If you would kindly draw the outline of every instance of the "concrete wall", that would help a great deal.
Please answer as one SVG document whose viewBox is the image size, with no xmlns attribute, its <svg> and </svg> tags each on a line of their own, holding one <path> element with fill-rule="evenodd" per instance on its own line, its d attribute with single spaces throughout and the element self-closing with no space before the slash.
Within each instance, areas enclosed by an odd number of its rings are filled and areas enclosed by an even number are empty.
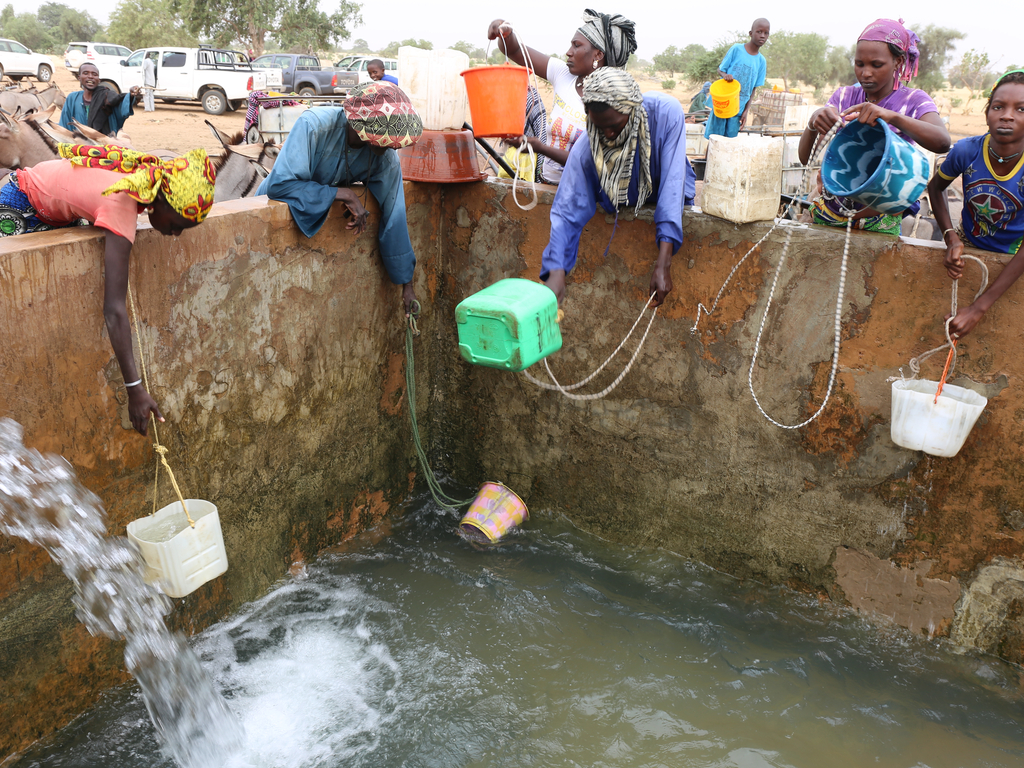
<svg viewBox="0 0 1024 768">
<path fill-rule="evenodd" d="M 295 563 L 375 523 L 407 497 L 416 474 L 404 399 L 404 328 L 399 287 L 390 284 L 377 256 L 374 226 L 356 239 L 334 212 L 319 235 L 307 241 L 293 224 L 286 205 L 261 200 L 219 204 L 204 225 L 169 239 L 150 229 L 140 230 L 132 255 L 131 277 L 140 313 L 142 343 L 154 394 L 168 421 L 159 432 L 184 493 L 218 503 L 230 565 L 227 573 L 176 604 L 173 622 L 190 633 L 200 629 L 241 603 L 261 595 Z M 104 499 L 111 533 L 123 535 L 127 523 L 152 511 L 154 455 L 150 441 L 129 430 L 123 383 L 102 323 L 103 238 L 91 227 L 0 240 L 0 413 L 24 424 L 27 445 L 68 458 L 84 484 Z M 70 585 L 42 549 L 0 536 L 0 757 L 61 725 L 93 703 L 102 690 L 127 678 L 118 644 L 89 636 L 73 616 Z M 411 187 L 408 200 L 419 264 L 417 289 L 425 305 L 430 306 L 432 289 L 426 276 L 436 271 L 438 194 L 430 187 Z M 160 506 L 175 498 L 165 476 L 160 477 Z M 434 317 L 425 315 L 422 348 L 425 354 Z"/>
<path fill-rule="evenodd" d="M 801 430 L 779 430 L 759 415 L 747 387 L 747 370 L 783 236 L 778 231 L 737 273 L 717 312 L 690 335 L 698 302 L 709 305 L 734 263 L 768 230 L 765 224 L 738 225 L 688 212 L 685 245 L 673 262 L 674 291 L 656 319 L 638 364 L 611 395 L 581 404 L 535 387 L 521 376 L 468 365 L 457 356 L 453 309 L 460 299 L 504 276 L 536 277 L 547 236 L 550 193 L 528 214 L 516 208 L 506 183 L 407 186 L 411 230 L 419 258 L 416 287 L 425 308 L 417 349 L 421 420 L 429 445 L 451 459 L 447 470 L 468 486 L 486 479 L 505 481 L 524 496 L 535 513 L 565 514 L 581 527 L 630 545 L 664 547 L 735 574 L 810 590 L 920 631 L 1024 661 L 1024 521 L 1020 459 L 1024 414 L 1015 347 L 1024 318 L 1015 286 L 962 344 L 955 380 L 992 398 L 959 456 L 943 460 L 898 448 L 889 440 L 889 382 L 912 356 L 939 344 L 950 297 L 939 248 L 860 233 L 852 239 L 839 372 L 831 402 L 820 418 Z M 160 434 L 186 491 L 219 504 L 231 566 L 227 574 L 176 605 L 173 622 L 195 632 L 270 587 L 291 565 L 397 511 L 417 478 L 404 397 L 402 324 L 398 295 L 374 255 L 375 230 L 354 239 L 334 213 L 319 236 L 304 240 L 282 205 L 256 200 L 219 205 L 207 223 L 175 240 L 141 230 L 131 268 L 143 319 L 142 342 L 168 422 Z M 66 456 L 109 509 L 111 532 L 151 510 L 152 449 L 127 427 L 120 376 L 102 326 L 102 240 L 87 228 L 0 242 L 0 412 L 25 424 L 28 444 Z M 34 740 L 90 705 L 102 689 L 126 679 L 117 646 L 85 634 L 72 615 L 69 585 L 39 549 L 0 537 L 0 756 Z M 796 230 L 765 333 L 754 382 L 765 409 L 777 420 L 795 424 L 815 411 L 827 387 L 842 231 Z M 563 382 L 586 376 L 613 350 L 645 302 L 655 249 L 650 214 L 623 214 L 605 260 L 613 219 L 600 213 L 588 224 L 565 308 L 564 347 L 550 362 Z M 602 389 L 625 363 L 617 358 L 594 384 Z M 923 377 L 938 379 L 942 360 L 932 359 Z M 962 304 L 978 281 L 969 265 Z M 987 254 L 994 278 L 1001 259 Z"/>
</svg>

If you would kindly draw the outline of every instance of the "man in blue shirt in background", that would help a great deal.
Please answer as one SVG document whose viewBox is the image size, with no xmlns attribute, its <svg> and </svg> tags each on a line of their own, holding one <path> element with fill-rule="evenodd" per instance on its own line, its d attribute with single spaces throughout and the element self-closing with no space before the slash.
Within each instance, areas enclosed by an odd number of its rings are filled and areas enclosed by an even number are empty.
<svg viewBox="0 0 1024 768">
<path fill-rule="evenodd" d="M 121 95 L 106 87 L 99 84 L 100 78 L 98 67 L 93 62 L 84 62 L 79 69 L 79 79 L 83 89 L 68 95 L 61 109 L 60 125 L 70 131 L 74 130 L 73 120 L 81 125 L 85 125 L 107 135 L 114 135 L 121 130 L 126 120 L 134 113 L 133 108 L 140 98 L 141 90 L 138 86 L 133 86 L 128 93 Z"/>
</svg>

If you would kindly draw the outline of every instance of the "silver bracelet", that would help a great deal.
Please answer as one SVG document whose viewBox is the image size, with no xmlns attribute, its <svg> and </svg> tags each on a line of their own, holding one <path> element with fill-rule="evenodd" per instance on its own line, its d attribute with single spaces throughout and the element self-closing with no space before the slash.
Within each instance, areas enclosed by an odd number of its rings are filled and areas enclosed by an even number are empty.
<svg viewBox="0 0 1024 768">
<path fill-rule="evenodd" d="M 142 379 L 141 378 L 136 381 L 129 383 L 125 383 L 125 385 L 124 385 L 126 389 L 140 385 L 142 383 Z"/>
</svg>

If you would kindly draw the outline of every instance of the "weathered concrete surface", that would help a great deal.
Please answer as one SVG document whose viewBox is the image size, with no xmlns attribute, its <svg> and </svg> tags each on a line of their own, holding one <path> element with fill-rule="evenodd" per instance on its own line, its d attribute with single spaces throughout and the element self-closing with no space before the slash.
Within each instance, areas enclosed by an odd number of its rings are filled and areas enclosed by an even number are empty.
<svg viewBox="0 0 1024 768">
<path fill-rule="evenodd" d="M 746 384 L 751 356 L 784 235 L 777 230 L 737 273 L 713 317 L 703 319 L 697 336 L 689 334 L 699 302 L 709 306 L 735 263 L 766 231 L 768 224 L 735 225 L 697 213 L 686 215 L 686 242 L 673 263 L 674 290 L 657 319 L 640 360 L 618 389 L 602 400 L 580 403 L 536 388 L 522 377 L 446 360 L 438 373 L 447 400 L 461 403 L 437 430 L 454 451 L 456 477 L 501 479 L 529 496 L 531 504 L 565 514 L 582 527 L 621 543 L 661 546 L 736 574 L 843 596 L 832 564 L 837 547 L 851 547 L 916 571 L 918 562 L 929 561 L 931 579 L 966 582 L 977 566 L 999 555 L 1018 559 L 1024 545 L 1021 455 L 1024 444 L 1024 397 L 1017 386 L 1023 362 L 1015 352 L 1024 318 L 1016 285 L 961 345 L 955 382 L 981 390 L 992 400 L 958 457 L 943 460 L 899 448 L 889 440 L 890 377 L 909 372 L 908 359 L 942 342 L 941 319 L 949 309 L 950 287 L 936 245 L 856 232 L 850 249 L 839 371 L 831 401 L 819 420 L 799 430 L 780 430 L 759 414 Z M 827 388 L 833 342 L 833 319 L 844 231 L 815 228 L 796 231 L 765 330 L 753 381 L 764 409 L 778 421 L 795 425 L 815 412 Z M 652 226 L 622 214 L 607 260 L 601 258 L 612 232 L 612 217 L 597 215 L 583 233 L 579 264 L 570 281 L 561 351 L 550 362 L 562 382 L 576 382 L 596 368 L 618 343 L 644 304 L 655 251 Z M 505 187 L 490 184 L 487 196 L 469 188 L 447 194 L 443 214 L 449 275 L 438 298 L 453 303 L 503 276 L 536 277 L 548 230 L 544 205 L 526 214 L 514 207 Z M 590 392 L 601 389 L 622 369 L 623 358 L 596 379 Z M 916 622 L 908 603 L 887 607 L 888 614 Z M 959 295 L 972 296 L 979 276 L 969 268 Z M 984 253 L 994 278 L 1007 258 Z M 942 361 L 933 357 L 922 377 L 938 379 Z"/>
<path fill-rule="evenodd" d="M 168 421 L 159 432 L 183 491 L 218 504 L 230 565 L 226 574 L 178 603 L 172 621 L 191 633 L 265 591 L 291 565 L 372 525 L 408 495 L 416 467 L 404 403 L 404 330 L 399 288 L 389 282 L 377 255 L 374 226 L 356 238 L 334 212 L 318 236 L 307 241 L 294 225 L 286 206 L 259 199 L 216 206 L 207 222 L 175 239 L 142 229 L 133 251 L 131 277 L 140 314 L 142 343 L 153 392 Z M 152 511 L 153 453 L 150 442 L 128 429 L 123 383 L 103 327 L 102 237 L 92 227 L 0 240 L 0 414 L 23 423 L 28 445 L 67 457 L 84 484 L 104 499 L 111 533 L 124 535 L 125 524 Z M 90 705 L 104 688 L 127 679 L 119 646 L 90 637 L 74 619 L 69 584 L 41 549 L 0 536 L 0 757 L 61 725 Z M 414 241 L 419 257 L 417 290 L 426 307 L 431 305 L 437 252 L 437 188 L 422 186 L 408 190 Z M 427 314 L 420 348 L 427 354 L 434 316 Z M 174 498 L 166 478 L 161 476 L 160 505 Z"/>
<path fill-rule="evenodd" d="M 980 568 L 969 588 L 963 595 L 950 636 L 953 641 L 963 646 L 975 648 L 992 653 L 1019 664 L 1024 663 L 1024 568 L 1019 560 L 998 557 Z"/>
</svg>

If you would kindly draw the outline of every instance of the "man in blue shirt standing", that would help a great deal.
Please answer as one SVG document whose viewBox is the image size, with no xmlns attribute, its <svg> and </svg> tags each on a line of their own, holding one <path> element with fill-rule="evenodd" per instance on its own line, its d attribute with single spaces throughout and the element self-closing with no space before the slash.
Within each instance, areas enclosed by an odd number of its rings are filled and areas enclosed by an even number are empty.
<svg viewBox="0 0 1024 768">
<path fill-rule="evenodd" d="M 643 95 L 634 79 L 623 69 L 602 66 L 584 80 L 582 98 L 587 116 L 588 140 L 578 139 L 571 148 L 551 210 L 551 233 L 542 257 L 541 280 L 556 293 L 560 305 L 565 296 L 565 276 L 576 264 L 581 233 L 594 214 L 598 203 L 609 213 L 627 205 L 638 209 L 645 203 L 653 203 L 657 256 L 648 291 L 656 296 L 651 306 L 659 306 L 672 289 L 671 260 L 683 241 L 683 206 L 693 204 L 696 177 L 686 157 L 685 115 L 678 99 L 654 91 Z"/>
<path fill-rule="evenodd" d="M 60 125 L 68 130 L 74 130 L 73 120 L 96 130 L 106 135 L 114 135 L 121 130 L 125 122 L 133 113 L 134 106 L 139 100 L 141 89 L 134 85 L 127 94 L 120 95 L 100 84 L 99 68 L 92 62 L 84 62 L 79 69 L 79 79 L 83 89 L 68 95 L 61 109 Z"/>
<path fill-rule="evenodd" d="M 765 85 L 767 62 L 759 50 L 767 42 L 770 32 L 770 25 L 767 19 L 760 18 L 755 20 L 749 33 L 750 39 L 745 43 L 737 43 L 731 47 L 719 67 L 719 73 L 723 79 L 729 82 L 736 80 L 740 83 L 739 104 L 739 112 L 731 118 L 719 118 L 711 111 L 706 125 L 705 136 L 720 135 L 728 137 L 735 137 L 746 122 L 748 107 L 755 88 Z"/>
</svg>

